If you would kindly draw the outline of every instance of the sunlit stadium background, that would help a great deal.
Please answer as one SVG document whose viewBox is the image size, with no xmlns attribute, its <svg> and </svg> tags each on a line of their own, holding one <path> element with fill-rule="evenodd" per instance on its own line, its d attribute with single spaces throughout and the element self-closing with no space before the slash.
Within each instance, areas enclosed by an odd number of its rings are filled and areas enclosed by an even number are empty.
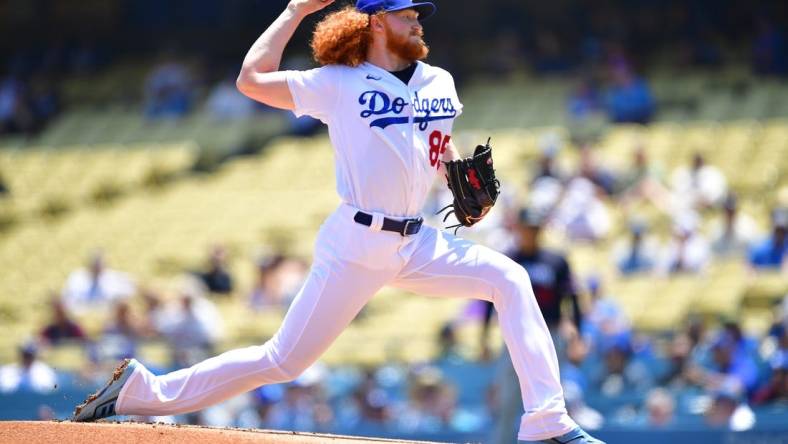
<svg viewBox="0 0 788 444">
<path fill-rule="evenodd" d="M 551 209 L 542 238 L 545 247 L 566 255 L 584 315 L 577 347 L 559 347 L 570 411 L 581 424 L 609 442 L 786 442 L 788 435 L 788 187 L 788 10 L 786 2 L 608 0 L 604 1 L 438 0 L 439 14 L 424 24 L 432 62 L 453 72 L 465 111 L 456 124 L 457 145 L 466 153 L 492 135 L 496 166 L 506 194 L 488 222 L 461 234 L 499 248 L 511 248 L 514 217 L 522 207 Z M 274 333 L 308 266 L 317 228 L 335 206 L 332 148 L 321 124 L 251 102 L 235 91 L 234 81 L 246 50 L 287 3 L 280 0 L 0 0 L 0 329 L 0 419 L 63 419 L 122 357 L 134 355 L 161 373 L 231 348 L 262 343 Z M 499 428 L 506 388 L 496 384 L 505 365 L 496 331 L 482 347 L 480 309 L 467 301 L 429 299 L 384 288 L 316 366 L 292 384 L 266 388 L 197 414 L 166 419 L 177 422 L 459 442 L 508 442 Z M 285 68 L 312 67 L 307 43 L 316 17 L 304 24 L 286 51 Z M 101 269 L 102 285 L 91 285 L 89 268 Z M 448 198 L 436 190 L 436 209 Z"/>
</svg>

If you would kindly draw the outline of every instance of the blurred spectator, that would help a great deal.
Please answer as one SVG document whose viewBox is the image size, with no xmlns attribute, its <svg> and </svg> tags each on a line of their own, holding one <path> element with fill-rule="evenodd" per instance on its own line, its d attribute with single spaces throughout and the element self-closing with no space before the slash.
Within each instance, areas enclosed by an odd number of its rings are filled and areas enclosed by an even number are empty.
<svg viewBox="0 0 788 444">
<path fill-rule="evenodd" d="M 564 395 L 567 411 L 572 419 L 582 428 L 588 430 L 597 430 L 603 427 L 606 418 L 600 412 L 589 406 L 585 403 L 582 390 L 575 384 L 569 381 L 562 381 L 564 391 Z"/>
<path fill-rule="evenodd" d="M 633 202 L 642 201 L 646 201 L 666 213 L 669 200 L 669 192 L 663 183 L 663 175 L 662 171 L 649 161 L 645 146 L 639 145 L 633 150 L 633 159 L 632 164 L 626 171 L 622 172 L 618 184 L 618 190 L 621 196 L 621 200 L 625 205 Z"/>
<path fill-rule="evenodd" d="M 150 119 L 181 117 L 187 114 L 190 110 L 192 103 L 191 91 L 193 90 L 193 80 L 191 71 L 186 65 L 176 59 L 174 54 L 168 51 L 162 54 L 157 65 L 152 68 L 146 79 L 144 88 L 145 102 L 145 115 Z"/>
<path fill-rule="evenodd" d="M 402 410 L 397 412 L 395 418 L 398 430 L 407 433 L 417 433 L 436 432 L 448 427 L 451 423 L 456 406 L 456 390 L 445 382 L 441 372 L 437 367 L 426 366 L 413 370 L 409 387 L 408 399 Z"/>
<path fill-rule="evenodd" d="M 582 175 L 571 179 L 565 188 L 562 196 L 554 211 L 551 221 L 559 228 L 563 230 L 570 239 L 575 240 L 597 241 L 605 237 L 611 228 L 610 214 L 601 199 L 603 194 L 597 186 L 588 178 Z"/>
<path fill-rule="evenodd" d="M 142 328 L 146 337 L 156 337 L 161 333 L 170 319 L 170 313 L 166 309 L 161 296 L 158 292 L 149 288 L 142 288 L 140 292 L 144 308 L 144 315 Z"/>
<path fill-rule="evenodd" d="M 723 330 L 717 334 L 711 345 L 711 362 L 707 363 L 707 368 L 700 373 L 696 379 L 709 390 L 734 390 L 739 393 L 744 394 L 750 393 L 757 388 L 759 374 L 758 367 L 750 350 L 742 339 L 738 339 L 728 330 Z"/>
<path fill-rule="evenodd" d="M 274 429 L 285 430 L 315 432 L 328 431 L 334 416 L 333 410 L 326 401 L 322 386 L 327 375 L 327 369 L 319 362 L 308 369 L 294 381 L 286 386 L 283 398 L 280 402 L 272 406 L 268 415 L 269 423 Z"/>
<path fill-rule="evenodd" d="M 564 180 L 564 175 L 558 169 L 556 165 L 556 158 L 561 149 L 561 141 L 558 135 L 554 133 L 549 133 L 542 137 L 539 143 L 540 155 L 535 165 L 536 167 L 533 172 L 531 184 L 535 184 L 539 179 L 546 178 L 550 178 L 558 180 L 559 182 Z"/>
<path fill-rule="evenodd" d="M 113 317 L 105 323 L 101 336 L 97 342 L 95 351 L 98 356 L 98 360 L 113 360 L 115 361 L 127 358 L 131 358 L 135 356 L 138 342 L 143 338 L 145 333 L 143 324 L 136 318 L 132 314 L 131 309 L 128 303 L 123 300 L 115 304 Z"/>
<path fill-rule="evenodd" d="M 32 342 L 27 342 L 19 347 L 18 351 L 20 360 L 19 363 L 9 364 L 0 367 L 0 393 L 27 392 L 48 393 L 54 390 L 57 384 L 57 378 L 55 373 L 48 365 L 37 359 L 38 347 Z"/>
<path fill-rule="evenodd" d="M 177 367 L 187 367 L 210 356 L 214 346 L 224 335 L 224 324 L 220 314 L 214 303 L 206 298 L 206 288 L 201 281 L 187 274 L 178 284 L 178 298 L 163 309 L 163 319 L 159 327 L 159 332 L 171 346 L 172 360 Z"/>
<path fill-rule="evenodd" d="M 578 83 L 576 87 L 572 92 L 568 100 L 567 107 L 570 118 L 580 121 L 584 120 L 603 110 L 603 106 L 601 94 L 598 88 L 593 80 L 589 78 L 582 78 Z"/>
<path fill-rule="evenodd" d="M 234 70 L 232 75 L 224 78 L 212 89 L 206 101 L 205 107 L 210 116 L 215 120 L 220 121 L 242 119 L 248 118 L 255 114 L 256 106 L 255 102 L 251 100 L 239 92 L 235 84 L 235 78 L 236 74 Z"/>
<path fill-rule="evenodd" d="M 70 319 L 61 300 L 54 294 L 49 304 L 52 311 L 52 320 L 42 330 L 40 334 L 41 339 L 48 344 L 55 346 L 60 344 L 63 340 L 85 340 L 86 336 L 82 328 L 74 320 Z"/>
<path fill-rule="evenodd" d="M 672 239 L 661 250 L 657 271 L 663 275 L 682 273 L 696 274 L 704 271 L 709 261 L 710 244 L 698 231 L 699 217 L 690 211 L 675 216 Z"/>
<path fill-rule="evenodd" d="M 357 423 L 362 423 L 385 424 L 392 420 L 392 412 L 394 401 L 387 391 L 378 384 L 373 369 L 368 369 L 365 373 L 363 380 L 352 394 L 358 416 Z"/>
<path fill-rule="evenodd" d="M 612 254 L 613 260 L 619 272 L 624 276 L 640 273 L 645 273 L 651 271 L 655 265 L 655 261 L 657 257 L 658 245 L 657 240 L 648 235 L 648 227 L 644 221 L 634 220 L 630 223 L 629 230 L 629 235 L 627 239 L 620 239 L 612 247 Z"/>
<path fill-rule="evenodd" d="M 445 360 L 460 361 L 463 359 L 460 350 L 460 346 L 457 340 L 455 328 L 451 322 L 447 322 L 440 330 L 438 337 L 439 351 L 436 359 L 439 361 Z"/>
<path fill-rule="evenodd" d="M 132 296 L 135 291 L 135 286 L 129 277 L 125 274 L 107 267 L 103 252 L 96 252 L 90 259 L 88 267 L 76 270 L 69 275 L 62 293 L 64 305 L 69 312 L 78 314 L 90 311 L 105 310 L 115 302 L 124 300 Z"/>
<path fill-rule="evenodd" d="M 277 274 L 279 267 L 285 260 L 284 256 L 280 255 L 274 255 L 260 259 L 255 265 L 257 273 L 255 284 L 249 295 L 248 300 L 250 307 L 257 311 L 270 307 L 278 307 L 283 305 L 282 295 L 279 294 Z"/>
<path fill-rule="evenodd" d="M 691 167 L 679 167 L 673 173 L 671 179 L 672 191 L 676 202 L 674 211 L 682 211 L 688 208 L 699 209 L 721 205 L 728 193 L 727 179 L 719 169 L 706 163 L 704 156 L 700 153 L 694 153 Z"/>
<path fill-rule="evenodd" d="M 183 292 L 172 309 L 168 311 L 168 321 L 162 326 L 161 333 L 170 347 L 172 354 L 172 365 L 177 368 L 185 368 L 210 357 L 213 353 L 215 342 L 221 333 L 222 327 L 217 320 L 219 315 L 212 302 L 198 296 Z"/>
<path fill-rule="evenodd" d="M 590 309 L 582 325 L 582 329 L 583 337 L 587 339 L 592 348 L 595 348 L 610 338 L 629 333 L 631 329 L 631 325 L 625 313 L 619 305 L 613 298 L 605 297 L 600 276 L 590 276 L 587 281 L 588 290 L 591 297 L 591 302 Z"/>
<path fill-rule="evenodd" d="M 646 409 L 646 421 L 648 426 L 654 428 L 666 428 L 672 425 L 675 420 L 675 401 L 670 392 L 663 388 L 658 387 L 653 389 L 647 394 L 645 403 Z"/>
<path fill-rule="evenodd" d="M 233 279 L 229 272 L 227 265 L 227 254 L 225 248 L 218 246 L 214 246 L 210 251 L 207 270 L 197 273 L 209 291 L 213 293 L 226 295 L 232 293 L 233 289 Z"/>
<path fill-rule="evenodd" d="M 604 191 L 605 194 L 609 196 L 613 194 L 617 187 L 617 179 L 612 172 L 607 170 L 599 165 L 595 158 L 594 148 L 590 145 L 586 144 L 580 148 L 580 164 L 578 170 L 577 176 L 585 178 L 590 181 L 600 189 Z"/>
<path fill-rule="evenodd" d="M 248 301 L 251 308 L 258 311 L 271 307 L 286 307 L 298 293 L 306 277 L 307 271 L 307 265 L 302 261 L 295 258 L 288 258 L 282 255 L 277 254 L 260 259 L 256 264 L 257 276 L 255 284 L 248 297 Z"/>
<path fill-rule="evenodd" d="M 629 67 L 623 64 L 616 64 L 612 71 L 612 84 L 607 92 L 606 102 L 608 114 L 612 121 L 618 123 L 637 123 L 646 124 L 651 120 L 656 108 L 654 99 L 645 80 L 636 77 Z"/>
<path fill-rule="evenodd" d="M 27 87 L 17 76 L 11 75 L 4 78 L 0 79 L 0 134 L 13 133 L 30 133 L 34 131 L 35 127 L 35 117 L 27 96 Z"/>
<path fill-rule="evenodd" d="M 739 387 L 734 384 L 730 386 L 722 386 L 713 393 L 712 398 L 712 402 L 706 412 L 705 416 L 707 424 L 713 427 L 719 427 L 735 431 L 743 431 L 748 430 L 755 425 L 755 415 L 748 405 L 742 401 L 742 393 Z"/>
<path fill-rule="evenodd" d="M 672 339 L 667 349 L 668 369 L 664 376 L 660 379 L 660 384 L 670 389 L 681 390 L 689 387 L 695 385 L 698 381 L 692 377 L 691 372 L 695 371 L 693 359 L 693 353 L 697 344 L 687 332 L 678 332 Z"/>
<path fill-rule="evenodd" d="M 788 350 L 779 350 L 770 360 L 771 375 L 769 381 L 757 391 L 753 398 L 753 403 L 756 405 L 772 403 L 780 403 L 788 406 Z"/>
<path fill-rule="evenodd" d="M 615 397 L 627 393 L 643 392 L 651 388 L 654 382 L 653 376 L 645 365 L 633 356 L 633 350 L 630 336 L 627 332 L 617 335 L 605 338 L 600 345 L 600 350 L 603 360 L 602 372 L 596 376 L 597 387 L 602 394 L 607 397 Z"/>
<path fill-rule="evenodd" d="M 757 227 L 755 221 L 749 216 L 738 210 L 738 200 L 735 195 L 729 194 L 726 198 L 722 206 L 723 212 L 723 220 L 716 223 L 711 230 L 711 237 L 712 241 L 711 246 L 713 254 L 719 258 L 743 257 L 749 246 L 753 241 L 757 233 Z"/>
<path fill-rule="evenodd" d="M 753 42 L 753 57 L 754 71 L 759 74 L 768 74 L 783 75 L 788 74 L 788 56 L 786 56 L 786 40 L 784 34 L 773 21 L 766 17 L 759 17 L 757 20 L 757 33 Z"/>
<path fill-rule="evenodd" d="M 749 252 L 749 265 L 756 270 L 775 269 L 779 270 L 783 265 L 788 254 L 788 240 L 787 236 L 788 228 L 788 208 L 778 208 L 773 211 L 772 218 L 772 232 L 769 238 L 763 240 L 753 245 Z"/>
</svg>

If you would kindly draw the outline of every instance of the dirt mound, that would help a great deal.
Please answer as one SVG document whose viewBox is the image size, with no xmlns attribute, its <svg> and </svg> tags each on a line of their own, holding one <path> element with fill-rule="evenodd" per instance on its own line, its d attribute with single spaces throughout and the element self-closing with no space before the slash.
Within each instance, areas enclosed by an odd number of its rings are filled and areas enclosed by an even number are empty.
<svg viewBox="0 0 788 444">
<path fill-rule="evenodd" d="M 370 438 L 362 438 L 304 433 L 257 430 L 248 430 L 155 424 L 125 423 L 107 422 L 99 423 L 45 422 L 0 422 L 0 436 L 3 443 L 25 444 L 36 443 L 77 444 L 110 442 L 114 444 L 131 443 L 172 443 L 209 444 L 244 443 L 267 444 L 271 443 L 304 444 L 328 443 L 332 444 L 397 443 L 416 443 L 412 441 L 398 441 Z"/>
</svg>

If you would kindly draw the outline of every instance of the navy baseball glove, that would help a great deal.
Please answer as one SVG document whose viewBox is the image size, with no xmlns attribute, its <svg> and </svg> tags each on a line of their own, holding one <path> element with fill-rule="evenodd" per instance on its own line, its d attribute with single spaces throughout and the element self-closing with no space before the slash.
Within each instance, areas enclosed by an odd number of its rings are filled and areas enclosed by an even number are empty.
<svg viewBox="0 0 788 444">
<path fill-rule="evenodd" d="M 469 227 L 480 221 L 494 205 L 500 192 L 500 183 L 495 175 L 489 138 L 486 145 L 478 145 L 472 157 L 448 162 L 444 162 L 447 173 L 448 186 L 453 195 L 453 203 L 442 209 L 439 214 L 445 210 L 451 208 L 444 218 L 444 222 L 453 212 L 460 223 L 446 228 L 455 228 L 455 233 L 462 226 Z"/>
</svg>

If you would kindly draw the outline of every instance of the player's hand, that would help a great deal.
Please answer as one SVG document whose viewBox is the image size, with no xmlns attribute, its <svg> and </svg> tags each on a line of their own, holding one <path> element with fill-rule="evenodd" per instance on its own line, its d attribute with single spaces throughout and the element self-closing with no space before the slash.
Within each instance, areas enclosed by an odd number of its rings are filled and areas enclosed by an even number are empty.
<svg viewBox="0 0 788 444">
<path fill-rule="evenodd" d="M 300 15 L 305 16 L 321 10 L 335 2 L 335 0 L 291 0 L 288 6 L 290 8 L 295 12 Z"/>
</svg>

